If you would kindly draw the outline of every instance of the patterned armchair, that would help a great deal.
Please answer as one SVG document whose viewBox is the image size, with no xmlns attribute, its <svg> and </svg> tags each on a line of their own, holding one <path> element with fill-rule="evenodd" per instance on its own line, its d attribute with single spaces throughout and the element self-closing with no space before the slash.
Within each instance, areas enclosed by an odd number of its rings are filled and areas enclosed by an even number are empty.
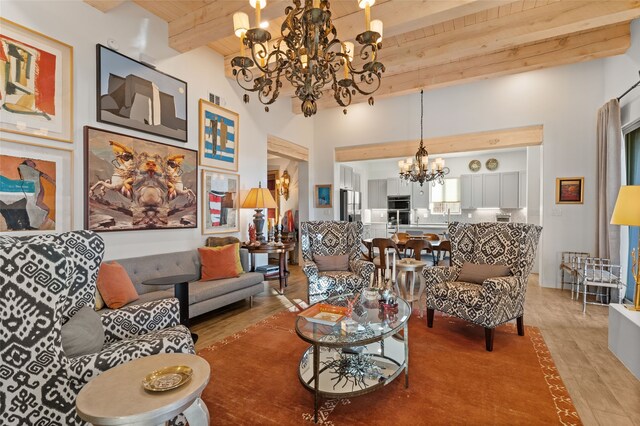
<svg viewBox="0 0 640 426">
<path fill-rule="evenodd" d="M 451 266 L 428 267 L 423 270 L 426 286 L 427 325 L 432 328 L 435 310 L 464 319 L 485 328 L 486 350 L 492 352 L 495 327 L 516 318 L 519 336 L 524 334 L 523 312 L 528 276 L 532 268 L 542 227 L 533 225 L 513 223 L 491 223 L 469 224 L 455 222 L 448 225 L 451 243 Z M 466 262 L 481 264 L 496 264 L 508 266 L 511 270 L 512 276 L 487 279 L 481 284 L 457 281 L 462 265 Z"/>
<path fill-rule="evenodd" d="M 179 309 L 177 299 L 166 299 L 111 311 L 101 317 L 105 333 L 105 343 L 101 352 L 67 358 L 61 346 L 61 327 L 83 306 L 95 307 L 96 278 L 104 251 L 104 242 L 99 235 L 84 230 L 68 233 L 40 235 L 29 237 L 0 237 L 0 358 L 2 362 L 0 369 L 1 386 L 0 409 L 7 424 L 36 424 L 69 425 L 86 424 L 77 415 L 75 409 L 75 396 L 87 382 L 108 369 L 137 358 L 158 353 L 177 352 L 195 353 L 188 328 L 179 325 Z"/>
<path fill-rule="evenodd" d="M 313 221 L 301 223 L 301 242 L 303 261 L 303 271 L 308 279 L 308 298 L 310 305 L 336 295 L 352 293 L 361 291 L 369 285 L 374 271 L 373 263 L 361 259 L 361 252 L 360 247 L 363 230 L 362 222 Z M 314 256 L 344 255 L 349 254 L 349 271 L 329 271 L 319 272 L 317 266 L 314 262 Z"/>
</svg>

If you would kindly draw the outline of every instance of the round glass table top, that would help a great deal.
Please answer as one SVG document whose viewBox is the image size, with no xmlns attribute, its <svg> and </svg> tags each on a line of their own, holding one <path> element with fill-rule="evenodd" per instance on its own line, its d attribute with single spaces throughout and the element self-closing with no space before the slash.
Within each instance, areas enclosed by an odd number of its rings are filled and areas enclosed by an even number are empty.
<svg viewBox="0 0 640 426">
<path fill-rule="evenodd" d="M 296 331 L 299 337 L 310 343 L 314 343 L 329 347 L 342 347 L 358 345 L 363 345 L 380 340 L 399 331 L 407 322 L 412 312 L 410 305 L 403 299 L 397 297 L 397 312 L 388 312 L 381 309 L 378 300 L 369 300 L 361 293 L 353 306 L 351 319 L 358 324 L 357 331 L 351 332 L 342 331 L 340 322 L 332 326 L 309 321 L 304 316 L 298 316 L 296 320 Z M 330 298 L 320 302 L 337 306 L 348 306 L 349 301 L 354 298 L 353 293 Z"/>
</svg>

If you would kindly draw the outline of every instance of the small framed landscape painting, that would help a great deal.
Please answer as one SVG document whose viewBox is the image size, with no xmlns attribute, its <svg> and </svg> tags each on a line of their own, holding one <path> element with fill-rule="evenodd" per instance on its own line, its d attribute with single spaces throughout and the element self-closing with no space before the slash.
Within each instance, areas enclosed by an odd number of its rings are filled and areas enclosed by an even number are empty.
<svg viewBox="0 0 640 426">
<path fill-rule="evenodd" d="M 327 184 L 325 185 L 315 185 L 315 192 L 314 196 L 315 200 L 315 208 L 332 208 L 332 184 Z"/>
<path fill-rule="evenodd" d="M 98 44 L 97 49 L 97 121 L 120 126 L 187 143 L 187 83 L 110 49 Z"/>
<path fill-rule="evenodd" d="M 199 104 L 199 141 L 200 145 L 199 154 L 199 165 L 232 171 L 238 171 L 239 139 L 239 114 L 221 107 L 204 99 L 200 99 Z"/>
<path fill-rule="evenodd" d="M 42 34 L 0 17 L 0 130 L 8 132 L 67 142 L 73 142 L 73 47 Z"/>
<path fill-rule="evenodd" d="M 201 182 L 202 186 L 202 234 L 211 234 L 233 232 L 239 232 L 239 187 L 240 189 L 239 175 L 224 173 L 212 170 L 207 170 L 203 169 Z"/>
<path fill-rule="evenodd" d="M 7 232 L 16 233 L 16 235 L 25 234 L 35 231 L 64 232 L 72 229 L 73 221 L 72 201 L 73 197 L 73 150 L 52 148 L 47 146 L 0 139 L 0 233 Z"/>
<path fill-rule="evenodd" d="M 113 231 L 158 229 L 197 228 L 197 151 L 85 126 L 85 229 L 97 231 Z"/>
<path fill-rule="evenodd" d="M 556 178 L 556 204 L 583 204 L 584 188 L 584 177 L 572 177 L 568 178 Z"/>
</svg>

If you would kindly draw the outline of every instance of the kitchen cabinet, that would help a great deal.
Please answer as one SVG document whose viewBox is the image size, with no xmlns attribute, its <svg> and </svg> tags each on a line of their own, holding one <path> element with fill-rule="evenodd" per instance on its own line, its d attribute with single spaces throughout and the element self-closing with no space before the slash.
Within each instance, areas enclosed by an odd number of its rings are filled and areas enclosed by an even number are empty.
<svg viewBox="0 0 640 426">
<path fill-rule="evenodd" d="M 411 196 L 411 187 L 406 181 L 402 180 L 398 177 L 394 178 L 387 178 L 387 196 Z"/>
<path fill-rule="evenodd" d="M 361 175 L 358 173 L 353 172 L 353 190 L 359 192 L 361 192 Z"/>
<path fill-rule="evenodd" d="M 495 173 L 493 174 L 482 174 L 483 184 L 483 190 L 482 201 L 483 199 L 482 207 L 487 208 L 499 208 L 501 200 L 500 198 L 501 190 L 501 173 Z"/>
<path fill-rule="evenodd" d="M 425 209 L 429 208 L 429 183 L 425 183 L 422 187 L 419 183 L 411 183 L 411 188 L 412 192 L 411 197 L 411 209 Z"/>
<path fill-rule="evenodd" d="M 484 207 L 483 202 L 484 184 L 483 174 L 479 175 L 471 175 L 471 208 L 479 208 Z"/>
<path fill-rule="evenodd" d="M 368 190 L 367 195 L 368 202 L 367 207 L 370 209 L 387 209 L 387 179 L 373 179 L 368 181 L 367 190 Z"/>
<path fill-rule="evenodd" d="M 345 165 L 340 165 L 340 181 L 339 181 L 341 189 L 354 189 L 354 172 L 353 168 Z"/>
<path fill-rule="evenodd" d="M 515 209 L 519 208 L 519 194 L 520 190 L 519 179 L 519 172 L 507 172 L 503 173 L 500 173 L 500 207 L 503 208 Z"/>
<path fill-rule="evenodd" d="M 527 189 L 527 176 L 526 171 L 519 171 L 519 201 L 518 208 L 527 208 L 527 200 L 528 196 Z"/>
</svg>

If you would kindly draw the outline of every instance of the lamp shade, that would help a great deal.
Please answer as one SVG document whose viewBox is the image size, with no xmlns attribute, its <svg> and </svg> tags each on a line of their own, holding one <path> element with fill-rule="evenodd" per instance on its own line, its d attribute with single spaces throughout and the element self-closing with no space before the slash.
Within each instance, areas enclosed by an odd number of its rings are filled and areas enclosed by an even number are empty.
<svg viewBox="0 0 640 426">
<path fill-rule="evenodd" d="M 259 188 L 252 188 L 242 204 L 242 208 L 262 209 L 263 208 L 277 208 L 276 202 L 270 192 L 268 188 L 257 187 Z"/>
<path fill-rule="evenodd" d="M 249 18 L 247 14 L 243 12 L 236 12 L 233 16 L 234 32 L 237 37 L 242 37 L 246 33 L 249 28 Z"/>
<path fill-rule="evenodd" d="M 617 225 L 640 226 L 640 185 L 634 185 L 632 186 L 622 186 L 620 189 L 612 216 L 611 220 L 611 224 Z"/>
</svg>

